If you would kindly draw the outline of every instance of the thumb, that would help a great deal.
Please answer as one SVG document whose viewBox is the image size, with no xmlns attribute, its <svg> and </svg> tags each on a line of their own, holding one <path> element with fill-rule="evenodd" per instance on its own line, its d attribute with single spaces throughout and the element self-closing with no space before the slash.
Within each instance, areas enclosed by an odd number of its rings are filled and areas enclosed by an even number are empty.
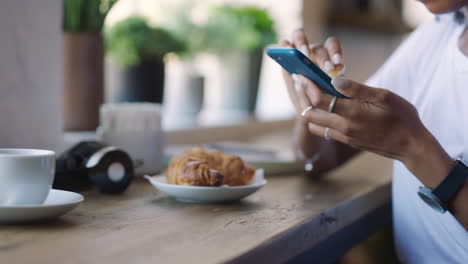
<svg viewBox="0 0 468 264">
<path fill-rule="evenodd" d="M 347 79 L 340 77 L 336 77 L 332 79 L 333 86 L 341 93 L 346 96 L 351 98 L 369 102 L 376 102 L 380 100 L 381 96 L 381 89 L 370 87 L 360 83 Z"/>
</svg>

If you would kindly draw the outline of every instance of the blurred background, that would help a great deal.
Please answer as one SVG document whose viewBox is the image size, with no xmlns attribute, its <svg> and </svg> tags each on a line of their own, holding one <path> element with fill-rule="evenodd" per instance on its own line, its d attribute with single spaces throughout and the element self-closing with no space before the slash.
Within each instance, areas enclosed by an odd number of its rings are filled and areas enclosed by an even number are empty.
<svg viewBox="0 0 468 264">
<path fill-rule="evenodd" d="M 289 39 L 293 30 L 303 26 L 311 43 L 322 43 L 330 34 L 340 39 L 344 47 L 344 58 L 348 77 L 363 82 L 372 75 L 407 34 L 432 16 L 415 0 L 291 0 L 285 1 L 263 0 L 113 0 L 3 0 L 0 9 L 0 81 L 0 143 L 1 147 L 13 147 L 63 149 L 63 132 L 87 131 L 95 135 L 98 125 L 109 130 L 103 132 L 103 140 L 126 149 L 135 157 L 141 156 L 152 164 L 160 160 L 164 150 L 160 131 L 190 131 L 198 128 L 246 124 L 243 132 L 220 130 L 228 137 L 236 134 L 258 133 L 248 122 L 268 122 L 272 120 L 290 120 L 294 118 L 294 112 L 282 79 L 279 66 L 263 54 L 264 49 L 282 39 Z M 348 263 L 366 263 L 378 250 L 365 251 L 358 248 Z M 373 237 L 368 244 L 392 247 L 388 229 Z M 154 103 L 130 107 L 108 107 L 101 110 L 102 104 L 118 104 L 123 103 Z M 389 264 L 395 259 L 381 255 L 378 260 L 388 259 Z M 146 149 L 154 149 L 157 153 L 139 153 Z M 189 134 L 180 134 L 178 140 L 184 141 Z M 159 165 L 153 171 L 162 169 Z"/>
<path fill-rule="evenodd" d="M 207 126 L 219 126 L 244 123 L 250 121 L 284 120 L 293 118 L 293 109 L 281 78 L 279 66 L 262 54 L 265 47 L 283 39 L 289 39 L 293 29 L 304 27 L 311 42 L 322 42 L 331 34 L 343 41 L 348 77 L 364 82 L 391 53 L 398 43 L 414 28 L 431 16 L 416 0 L 291 0 L 287 1 L 255 0 L 48 0 L 41 4 L 31 0 L 17 1 L 5 0 L 0 11 L 0 56 L 2 60 L 0 71 L 2 97 L 0 103 L 1 119 L 8 124 L 0 132 L 0 142 L 6 146 L 53 147 L 63 131 L 94 131 L 99 123 L 99 109 L 103 103 L 138 102 L 161 103 L 164 130 L 181 130 Z"/>
<path fill-rule="evenodd" d="M 244 123 L 251 119 L 262 120 L 291 119 L 294 114 L 277 65 L 263 54 L 264 48 L 282 39 L 289 39 L 294 29 L 304 27 L 311 43 L 322 43 L 330 35 L 336 36 L 343 42 L 348 76 L 359 81 L 364 81 L 372 75 L 408 32 L 431 16 L 422 6 L 413 0 L 355 0 L 351 1 L 299 0 L 284 1 L 262 0 L 200 0 L 196 1 L 180 0 L 96 0 L 103 23 L 101 33 L 102 39 L 90 37 L 89 31 L 99 32 L 93 29 L 67 28 L 67 22 L 78 24 L 91 17 L 92 1 L 64 0 L 63 28 L 65 37 L 64 55 L 69 57 L 70 68 L 65 67 L 65 114 L 65 130 L 93 130 L 98 121 L 91 118 L 101 102 L 154 102 L 163 104 L 163 125 L 166 130 L 186 129 L 201 126 L 218 126 Z M 87 65 L 83 58 L 88 54 L 94 54 L 88 63 L 96 66 L 96 51 L 103 47 L 103 73 Z M 77 87 L 76 76 L 83 74 L 91 79 L 87 86 L 92 91 L 86 96 L 75 93 L 86 89 Z M 82 103 L 75 98 L 86 98 Z M 81 74 L 76 65 L 82 65 Z M 102 94 L 96 90 L 102 85 Z"/>
<path fill-rule="evenodd" d="M 106 20 L 105 29 L 111 28 L 128 17 L 137 16 L 145 17 L 150 25 L 163 27 L 179 35 L 180 39 L 193 49 L 167 57 L 164 108 L 167 114 L 164 124 L 168 128 L 191 126 L 193 118 L 189 112 L 195 112 L 202 105 L 197 121 L 202 124 L 222 124 L 240 122 L 252 114 L 261 119 L 284 119 L 293 117 L 293 110 L 282 82 L 279 67 L 267 57 L 259 58 L 261 51 L 267 45 L 282 39 L 289 39 L 293 30 L 304 26 L 311 42 L 323 42 L 329 34 L 336 36 L 343 42 L 348 76 L 360 81 L 365 81 L 384 61 L 407 33 L 430 16 L 420 4 L 413 0 L 335 0 L 331 1 L 319 0 L 296 0 L 284 1 L 262 0 L 204 0 L 194 1 L 176 0 L 170 1 L 138 0 L 134 1 L 119 0 L 110 12 Z M 231 7 L 235 9 L 246 7 L 257 9 L 258 13 L 241 11 L 236 16 L 234 11 L 219 11 L 224 7 Z M 106 81 L 107 100 L 113 100 L 110 91 L 115 86 L 115 78 Z M 187 80 L 184 76 L 194 72 L 203 78 Z M 243 16 L 244 23 L 235 20 Z"/>
</svg>

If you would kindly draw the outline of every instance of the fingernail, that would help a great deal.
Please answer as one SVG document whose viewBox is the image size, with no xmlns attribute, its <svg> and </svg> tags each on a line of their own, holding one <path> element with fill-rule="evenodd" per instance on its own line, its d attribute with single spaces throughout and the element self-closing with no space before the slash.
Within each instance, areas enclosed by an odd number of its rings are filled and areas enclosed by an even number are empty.
<svg viewBox="0 0 468 264">
<path fill-rule="evenodd" d="M 332 62 L 327 60 L 328 61 L 325 61 L 324 65 L 324 69 L 327 71 L 333 70 L 334 68 L 334 64 L 333 66 Z"/>
<path fill-rule="evenodd" d="M 301 52 L 305 54 L 307 56 L 309 56 L 309 50 L 307 46 L 308 45 L 302 45 L 300 48 Z"/>
<path fill-rule="evenodd" d="M 332 56 L 332 60 L 334 64 L 341 64 L 342 62 L 342 58 L 340 54 L 337 53 Z"/>
<path fill-rule="evenodd" d="M 351 83 L 347 80 L 340 77 L 336 77 L 332 79 L 332 82 L 333 86 L 337 87 L 343 90 L 347 89 L 350 85 Z"/>
<path fill-rule="evenodd" d="M 292 74 L 291 76 L 294 81 L 297 82 L 298 80 L 298 75 L 296 74 Z"/>
</svg>

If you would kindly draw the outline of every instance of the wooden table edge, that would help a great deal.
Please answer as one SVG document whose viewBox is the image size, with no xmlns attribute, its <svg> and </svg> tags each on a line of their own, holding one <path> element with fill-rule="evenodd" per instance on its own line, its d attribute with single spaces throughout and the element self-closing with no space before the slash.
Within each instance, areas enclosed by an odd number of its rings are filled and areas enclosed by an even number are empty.
<svg viewBox="0 0 468 264">
<path fill-rule="evenodd" d="M 389 182 L 364 194 L 342 202 L 305 221 L 299 225 L 280 234 L 266 241 L 259 246 L 241 254 L 234 258 L 225 262 L 230 264 L 267 263 L 302 263 L 306 260 L 316 259 L 321 263 L 327 263 L 337 259 L 347 251 L 379 229 L 391 222 L 391 183 Z M 321 230 L 320 237 L 314 237 L 310 235 L 313 230 Z M 343 225 L 337 226 L 332 224 L 339 221 L 344 221 Z"/>
</svg>

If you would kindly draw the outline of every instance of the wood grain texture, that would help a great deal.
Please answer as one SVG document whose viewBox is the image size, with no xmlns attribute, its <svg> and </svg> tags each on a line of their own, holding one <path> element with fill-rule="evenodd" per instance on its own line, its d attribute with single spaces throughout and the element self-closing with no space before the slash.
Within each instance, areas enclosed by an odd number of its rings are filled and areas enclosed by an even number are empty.
<svg viewBox="0 0 468 264">
<path fill-rule="evenodd" d="M 229 261 L 269 244 L 275 245 L 264 253 L 266 263 L 277 263 L 295 256 L 306 247 L 319 242 L 363 215 L 389 201 L 390 197 L 390 162 L 374 155 L 366 154 L 321 179 L 312 180 L 296 175 L 270 177 L 266 186 L 257 193 L 238 203 L 206 205 L 179 203 L 162 195 L 141 179 L 137 180 L 124 195 L 116 196 L 107 196 L 92 191 L 85 193 L 86 201 L 75 211 L 50 223 L 23 226 L 0 226 L 0 263 L 135 263 L 216 263 Z M 288 232 L 299 231 L 301 235 L 294 244 L 286 240 Z"/>
</svg>

